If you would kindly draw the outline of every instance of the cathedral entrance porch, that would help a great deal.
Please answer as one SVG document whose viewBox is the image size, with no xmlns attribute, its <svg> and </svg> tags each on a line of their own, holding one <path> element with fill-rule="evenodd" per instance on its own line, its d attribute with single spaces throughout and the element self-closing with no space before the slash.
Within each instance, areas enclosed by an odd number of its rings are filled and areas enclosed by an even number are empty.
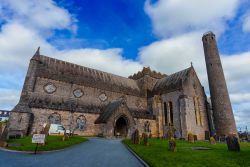
<svg viewBox="0 0 250 167">
<path fill-rule="evenodd" d="M 117 137 L 125 137 L 123 138 L 127 137 L 128 131 L 128 125 L 127 121 L 128 122 L 126 118 L 123 116 L 122 116 L 118 118 L 115 123 L 114 130 L 114 136 Z"/>
</svg>

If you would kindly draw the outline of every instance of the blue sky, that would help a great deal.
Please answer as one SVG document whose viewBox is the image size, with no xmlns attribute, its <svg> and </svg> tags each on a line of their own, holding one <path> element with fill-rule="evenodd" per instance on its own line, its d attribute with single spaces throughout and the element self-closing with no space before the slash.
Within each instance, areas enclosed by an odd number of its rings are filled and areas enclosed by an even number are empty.
<svg viewBox="0 0 250 167">
<path fill-rule="evenodd" d="M 77 0 L 73 1 L 61 0 L 0 0 L 0 108 L 10 110 L 17 104 L 30 58 L 34 53 L 37 47 L 41 45 L 41 53 L 45 55 L 124 76 L 128 76 L 142 69 L 143 66 L 149 66 L 154 70 L 168 74 L 181 70 L 190 66 L 191 60 L 208 95 L 209 91 L 201 39 L 203 33 L 212 30 L 216 35 L 230 95 L 238 127 L 250 126 L 250 87 L 250 70 L 249 66 L 250 62 L 250 2 L 246 0 L 192 0 L 188 1 L 184 0 L 118 0 Z"/>
<path fill-rule="evenodd" d="M 148 45 L 157 39 L 154 35 L 152 31 L 152 25 L 149 17 L 144 11 L 144 0 L 132 1 L 134 0 L 110 0 L 100 3 L 100 0 L 87 0 L 71 2 L 70 4 L 65 4 L 66 1 L 57 0 L 57 3 L 62 6 L 68 9 L 76 16 L 78 28 L 78 33 L 73 37 L 80 39 L 84 39 L 74 43 L 73 43 L 71 47 L 76 48 L 86 47 L 102 49 L 111 48 L 123 48 L 123 56 L 127 58 L 134 59 L 137 57 L 138 49 L 142 46 Z M 68 33 L 65 33 L 65 31 L 58 31 L 56 35 L 65 38 L 72 37 L 72 34 Z M 55 45 L 59 44 L 57 42 L 58 38 L 52 39 Z M 66 47 L 61 45 L 60 45 L 57 47 Z"/>
</svg>

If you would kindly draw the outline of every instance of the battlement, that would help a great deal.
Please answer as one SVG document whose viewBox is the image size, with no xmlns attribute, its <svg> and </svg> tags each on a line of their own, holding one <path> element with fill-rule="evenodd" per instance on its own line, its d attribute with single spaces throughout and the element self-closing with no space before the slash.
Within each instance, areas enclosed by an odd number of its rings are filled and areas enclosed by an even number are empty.
<svg viewBox="0 0 250 167">
<path fill-rule="evenodd" d="M 206 41 L 210 40 L 214 40 L 215 38 L 215 34 L 211 31 L 209 31 L 203 34 L 202 41 L 206 42 Z"/>
<path fill-rule="evenodd" d="M 162 74 L 159 72 L 153 71 L 149 68 L 151 67 L 144 67 L 141 72 L 140 70 L 139 72 L 134 74 L 134 75 L 129 76 L 130 80 L 131 79 L 137 80 L 145 76 L 146 75 L 148 75 L 153 78 L 160 79 L 167 76 L 166 74 Z"/>
</svg>

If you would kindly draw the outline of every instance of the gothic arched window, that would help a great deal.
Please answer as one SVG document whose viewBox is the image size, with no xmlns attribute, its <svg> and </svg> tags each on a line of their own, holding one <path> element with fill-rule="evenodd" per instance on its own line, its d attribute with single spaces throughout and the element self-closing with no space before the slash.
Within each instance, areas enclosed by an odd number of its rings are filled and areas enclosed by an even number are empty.
<svg viewBox="0 0 250 167">
<path fill-rule="evenodd" d="M 86 120 L 85 116 L 81 115 L 76 119 L 76 129 L 78 129 L 82 131 L 86 129 Z"/>
<path fill-rule="evenodd" d="M 173 103 L 170 101 L 168 104 L 169 109 L 170 113 L 170 124 L 172 127 L 174 123 L 174 119 L 173 116 L 174 118 L 173 111 Z"/>
<path fill-rule="evenodd" d="M 197 125 L 201 125 L 202 127 L 202 119 L 199 103 L 199 98 L 198 97 L 194 97 L 194 107 L 195 113 L 196 123 Z"/>
<path fill-rule="evenodd" d="M 164 111 L 165 121 L 165 125 L 168 125 L 168 114 L 167 105 L 165 101 L 164 103 Z"/>
<path fill-rule="evenodd" d="M 52 113 L 48 118 L 49 123 L 52 124 L 61 124 L 61 118 L 60 114 L 59 114 L 55 112 L 56 113 Z"/>
</svg>

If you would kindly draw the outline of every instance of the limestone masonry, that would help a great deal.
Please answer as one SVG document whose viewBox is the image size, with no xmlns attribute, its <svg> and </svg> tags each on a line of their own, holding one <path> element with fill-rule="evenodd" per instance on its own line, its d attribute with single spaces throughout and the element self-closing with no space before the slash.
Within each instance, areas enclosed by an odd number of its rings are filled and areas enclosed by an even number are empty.
<svg viewBox="0 0 250 167">
<path fill-rule="evenodd" d="M 38 50 L 30 61 L 19 103 L 15 107 L 10 114 L 8 127 L 9 135 L 27 135 L 41 132 L 45 123 L 56 123 L 61 124 L 68 130 L 70 130 L 79 135 L 113 137 L 117 136 L 126 137 L 130 137 L 133 132 L 138 128 L 140 135 L 143 133 L 148 133 L 155 137 L 161 137 L 166 136 L 169 127 L 173 127 L 175 131 L 175 137 L 180 138 L 186 138 L 190 132 L 199 140 L 208 139 L 211 134 L 215 133 L 215 128 L 218 135 L 227 135 L 232 133 L 236 133 L 236 128 L 234 118 L 223 72 L 217 48 L 214 34 L 210 32 L 203 36 L 204 47 L 211 97 L 212 105 L 207 101 L 207 97 L 194 69 L 192 66 L 188 68 L 170 75 L 163 74 L 153 71 L 148 67 L 127 78 L 85 67 L 41 55 Z"/>
</svg>

